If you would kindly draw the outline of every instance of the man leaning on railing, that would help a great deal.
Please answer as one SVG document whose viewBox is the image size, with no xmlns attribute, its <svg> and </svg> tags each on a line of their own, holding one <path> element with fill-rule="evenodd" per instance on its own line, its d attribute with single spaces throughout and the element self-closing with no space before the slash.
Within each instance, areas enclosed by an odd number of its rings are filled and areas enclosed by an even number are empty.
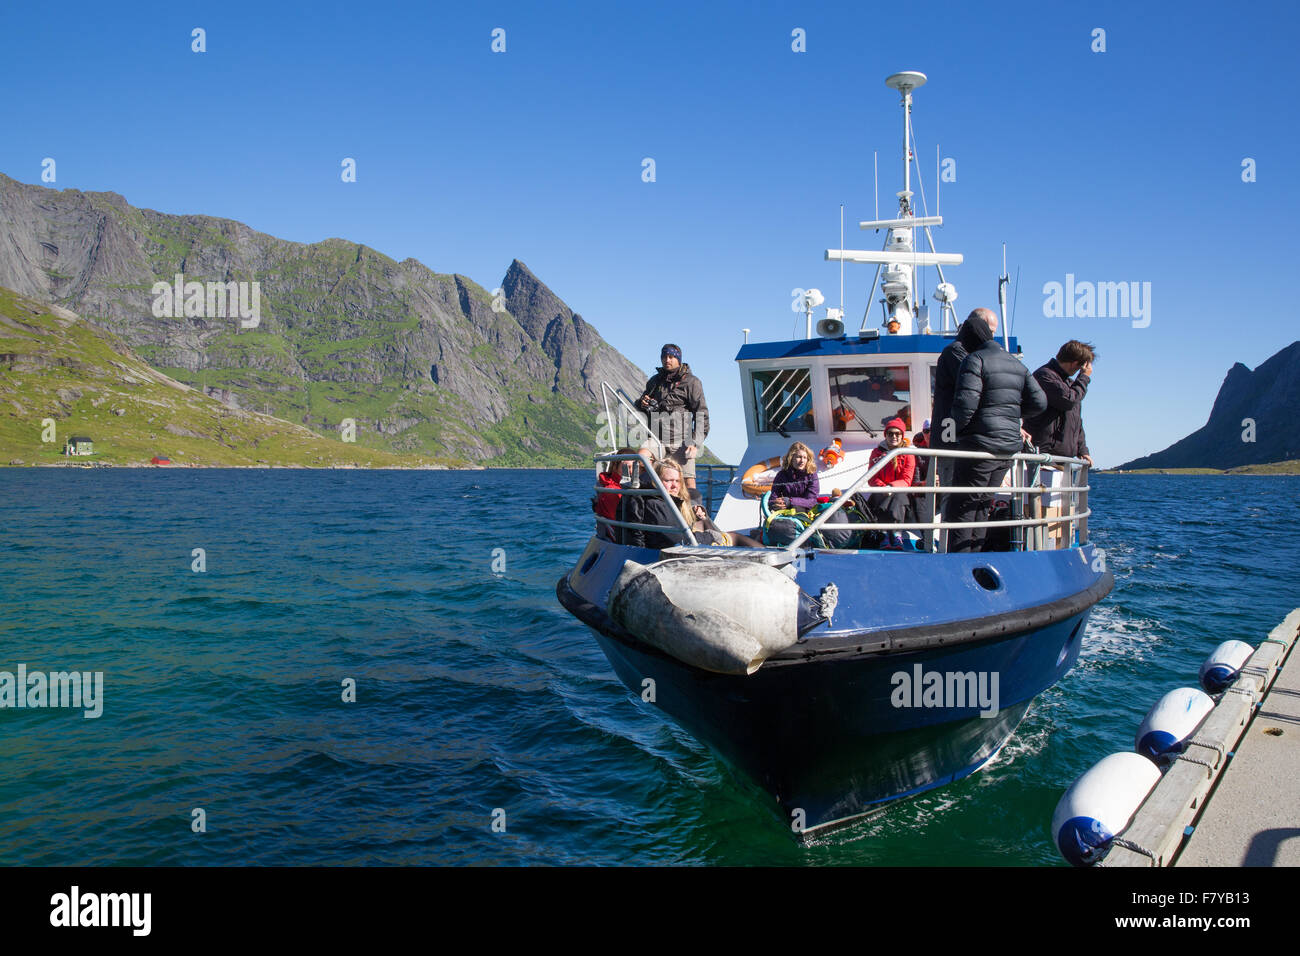
<svg viewBox="0 0 1300 956">
<path fill-rule="evenodd" d="M 995 338 L 990 338 L 968 355 L 961 364 L 951 412 L 956 427 L 959 450 L 986 452 L 1002 456 L 989 459 L 959 459 L 954 468 L 953 485 L 992 489 L 999 486 L 1011 465 L 1011 457 L 1023 448 L 1021 421 L 1039 414 L 1047 408 L 1047 399 L 1041 387 L 1020 361 L 1008 353 Z M 943 517 L 944 522 L 987 521 L 993 495 L 989 490 L 967 494 L 953 494 L 944 502 Z M 987 528 L 953 528 L 949 533 L 947 550 L 951 553 L 982 550 Z"/>
</svg>

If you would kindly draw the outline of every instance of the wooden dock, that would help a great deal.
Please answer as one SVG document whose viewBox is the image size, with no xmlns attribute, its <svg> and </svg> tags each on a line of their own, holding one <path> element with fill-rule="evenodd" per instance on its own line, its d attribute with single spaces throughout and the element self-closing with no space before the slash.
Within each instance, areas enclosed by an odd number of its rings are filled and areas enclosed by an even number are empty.
<svg viewBox="0 0 1300 956">
<path fill-rule="evenodd" d="M 1260 644 L 1235 681 L 1200 726 L 1184 754 L 1165 773 L 1104 860 L 1104 866 L 1300 866 L 1300 653 L 1290 654 L 1300 632 L 1300 611 L 1297 607 Z"/>
</svg>

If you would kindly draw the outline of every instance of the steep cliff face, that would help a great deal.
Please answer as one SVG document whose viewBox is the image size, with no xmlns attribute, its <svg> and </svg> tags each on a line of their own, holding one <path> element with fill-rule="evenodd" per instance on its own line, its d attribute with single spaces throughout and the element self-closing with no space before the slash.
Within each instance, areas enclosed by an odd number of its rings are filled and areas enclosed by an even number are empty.
<svg viewBox="0 0 1300 956">
<path fill-rule="evenodd" d="M 1253 371 L 1238 362 L 1228 372 L 1216 398 L 1207 425 L 1162 451 L 1127 463 L 1120 468 L 1168 468 L 1201 467 L 1226 469 L 1240 466 L 1300 459 L 1300 420 L 1296 417 L 1300 404 L 1300 340 L 1275 354 Z"/>
<path fill-rule="evenodd" d="M 338 239 L 303 245 L 278 239 L 233 221 L 201 216 L 175 216 L 133 207 L 118 195 L 26 186 L 0 174 L 0 284 L 36 300 L 53 302 L 86 316 L 113 333 L 156 369 L 224 401 L 330 432 L 346 417 L 388 449 L 506 464 L 587 462 L 595 446 L 601 380 L 635 393 L 646 377 L 517 260 L 505 273 L 500 300 L 465 276 L 438 274 L 413 259 L 398 262 L 364 246 Z M 256 288 L 256 321 L 212 296 L 218 282 L 221 295 Z M 175 288 L 176 275 L 199 286 L 162 296 L 159 283 Z"/>
</svg>

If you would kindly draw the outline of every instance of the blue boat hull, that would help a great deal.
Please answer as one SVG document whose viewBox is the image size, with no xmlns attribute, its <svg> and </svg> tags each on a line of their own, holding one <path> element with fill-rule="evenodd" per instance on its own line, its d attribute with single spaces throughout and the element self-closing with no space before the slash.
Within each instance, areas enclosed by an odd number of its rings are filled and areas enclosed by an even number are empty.
<svg viewBox="0 0 1300 956">
<path fill-rule="evenodd" d="M 634 693 L 657 706 L 772 795 L 791 829 L 804 833 L 847 822 L 891 802 L 959 779 L 982 767 L 1006 743 L 1034 697 L 1065 675 L 1077 659 L 1089 609 L 1111 589 L 1110 574 L 1091 571 L 1087 556 L 1074 549 L 1073 563 L 1024 562 L 1024 555 L 970 556 L 837 555 L 843 563 L 822 552 L 797 578 L 815 596 L 820 582 L 866 568 L 881 586 L 895 573 L 921 588 L 949 579 L 944 610 L 919 623 L 897 606 L 887 629 L 877 613 L 874 628 L 863 622 L 873 614 L 866 592 L 842 594 L 833 629 L 826 626 L 747 676 L 710 673 L 687 665 L 630 635 L 604 614 L 597 563 L 590 548 L 576 571 L 556 585 L 560 602 L 590 627 L 622 682 Z M 970 616 L 959 579 L 968 565 L 993 567 L 1007 593 L 992 596 L 1008 606 Z M 1027 604 L 1010 596 L 1018 576 L 1035 567 L 1038 573 Z M 651 555 L 618 554 L 632 549 L 612 547 L 607 566 L 616 569 L 627 556 L 642 562 Z M 982 603 L 978 584 L 970 600 Z M 1044 577 L 1054 580 L 1043 594 Z"/>
</svg>

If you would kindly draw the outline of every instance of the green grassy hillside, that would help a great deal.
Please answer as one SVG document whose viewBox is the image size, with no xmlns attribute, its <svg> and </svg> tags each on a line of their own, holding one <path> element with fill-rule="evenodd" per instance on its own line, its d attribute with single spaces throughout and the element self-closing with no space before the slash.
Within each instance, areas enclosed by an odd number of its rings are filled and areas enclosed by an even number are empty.
<svg viewBox="0 0 1300 956">
<path fill-rule="evenodd" d="M 358 423 L 354 442 L 324 437 L 300 425 L 257 412 L 230 407 L 151 368 L 111 334 L 63 309 L 45 305 L 0 287 L 0 463 L 144 465 L 156 454 L 170 457 L 174 465 L 332 467 L 443 467 L 467 464 L 454 456 L 402 455 L 384 449 L 384 437 Z M 66 438 L 77 434 L 93 439 L 95 455 L 69 457 L 61 454 Z"/>
</svg>

